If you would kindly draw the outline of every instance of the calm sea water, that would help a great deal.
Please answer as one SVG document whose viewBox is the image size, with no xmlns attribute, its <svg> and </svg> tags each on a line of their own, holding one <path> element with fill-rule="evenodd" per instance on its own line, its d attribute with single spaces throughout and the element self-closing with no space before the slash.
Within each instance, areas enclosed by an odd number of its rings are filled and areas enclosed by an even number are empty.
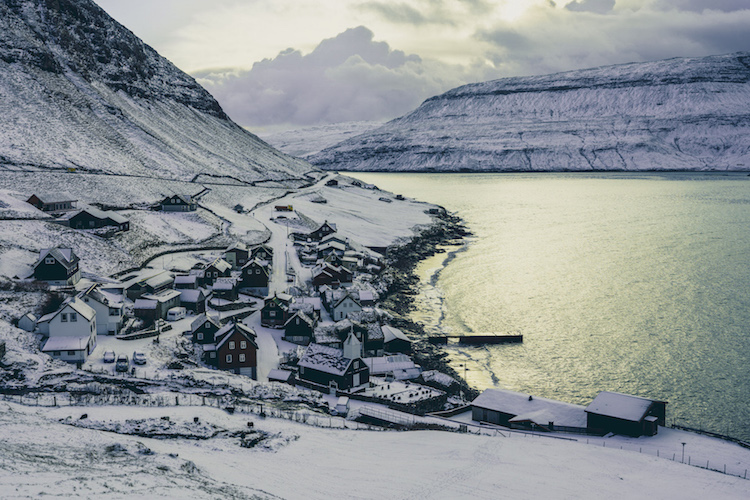
<svg viewBox="0 0 750 500">
<path fill-rule="evenodd" d="M 495 386 L 585 405 L 601 390 L 612 390 L 668 401 L 668 419 L 750 440 L 750 178 L 745 174 L 538 174 L 354 174 L 358 178 L 387 190 L 441 205 L 460 216 L 475 235 L 467 244 L 423 262 L 419 268 L 422 284 L 413 319 L 424 323 L 428 330 L 455 334 L 495 332 L 524 334 L 524 344 L 448 348 L 452 362 L 479 389 Z"/>
</svg>

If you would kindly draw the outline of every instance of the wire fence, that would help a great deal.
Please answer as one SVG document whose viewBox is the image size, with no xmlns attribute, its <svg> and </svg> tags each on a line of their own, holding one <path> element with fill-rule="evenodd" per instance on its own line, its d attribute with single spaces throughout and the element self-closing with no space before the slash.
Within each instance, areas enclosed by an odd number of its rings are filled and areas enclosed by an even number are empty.
<svg viewBox="0 0 750 500">
<path fill-rule="evenodd" d="M 114 391 L 110 393 L 98 394 L 49 393 L 17 394 L 19 395 L 0 394 L 0 399 L 27 406 L 56 407 L 116 406 L 161 407 L 213 407 L 225 410 L 230 413 L 253 414 L 263 418 L 267 417 L 283 419 L 317 427 L 357 430 L 384 431 L 383 427 L 371 425 L 339 417 L 330 416 L 308 410 L 287 410 L 275 407 L 269 402 L 242 401 L 232 396 L 209 396 L 189 394 L 127 394 Z"/>
<path fill-rule="evenodd" d="M 630 451 L 648 455 L 695 467 L 741 478 L 747 480 L 748 478 L 748 469 L 740 466 L 723 463 L 718 460 L 712 460 L 709 458 L 697 456 L 690 453 L 685 453 L 684 450 L 665 450 L 648 446 L 640 446 L 625 444 L 615 444 L 615 442 L 603 440 L 586 439 L 586 444 L 613 449 Z"/>
</svg>

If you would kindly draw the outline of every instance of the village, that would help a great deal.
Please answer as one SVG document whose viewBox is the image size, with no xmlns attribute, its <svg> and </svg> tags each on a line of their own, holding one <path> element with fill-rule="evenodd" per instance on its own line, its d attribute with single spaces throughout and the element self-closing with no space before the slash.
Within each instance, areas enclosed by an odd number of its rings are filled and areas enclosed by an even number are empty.
<svg viewBox="0 0 750 500">
<path fill-rule="evenodd" d="M 604 391 L 586 407 L 499 389 L 488 389 L 472 401 L 467 401 L 454 378 L 434 370 L 424 370 L 411 358 L 413 340 L 403 331 L 389 323 L 390 314 L 377 306 L 382 290 L 377 278 L 383 269 L 385 247 L 363 247 L 337 231 L 336 222 L 311 220 L 280 200 L 255 208 L 251 215 L 269 224 L 270 238 L 253 246 L 237 241 L 224 248 L 166 253 L 151 260 L 146 266 L 106 277 L 83 276 L 75 249 L 58 247 L 41 249 L 28 281 L 46 283 L 59 300 L 38 318 L 32 311 L 18 319 L 18 327 L 38 337 L 41 352 L 84 371 L 128 378 L 158 377 L 160 373 L 197 368 L 210 368 L 265 383 L 282 383 L 326 394 L 330 414 L 378 425 L 399 426 L 411 415 L 433 415 L 460 425 L 482 425 L 542 432 L 553 432 L 600 436 L 611 433 L 633 436 L 654 436 L 666 422 L 666 402 Z M 120 214 L 92 207 L 78 208 L 72 196 L 54 196 L 35 193 L 26 201 L 41 211 L 54 215 L 58 224 L 104 236 L 130 230 L 130 222 Z M 206 189 L 196 195 L 172 194 L 151 207 L 166 214 L 195 212 Z M 338 188 L 338 181 L 332 178 L 320 183 L 330 189 Z M 379 201 L 394 203 L 403 197 L 380 197 Z M 325 199 L 318 195 L 311 202 L 324 203 Z"/>
</svg>

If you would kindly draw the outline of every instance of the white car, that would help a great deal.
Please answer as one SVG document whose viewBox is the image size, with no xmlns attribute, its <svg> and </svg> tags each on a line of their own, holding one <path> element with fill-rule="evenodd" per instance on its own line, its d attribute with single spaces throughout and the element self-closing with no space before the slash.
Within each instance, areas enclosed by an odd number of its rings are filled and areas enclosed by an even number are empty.
<svg viewBox="0 0 750 500">
<path fill-rule="evenodd" d="M 135 364 L 141 365 L 146 364 L 147 361 L 144 353 L 136 351 L 134 351 L 133 354 L 132 359 Z"/>
<path fill-rule="evenodd" d="M 114 363 L 116 360 L 116 353 L 113 351 L 105 351 L 103 355 L 103 361 L 106 363 Z"/>
</svg>

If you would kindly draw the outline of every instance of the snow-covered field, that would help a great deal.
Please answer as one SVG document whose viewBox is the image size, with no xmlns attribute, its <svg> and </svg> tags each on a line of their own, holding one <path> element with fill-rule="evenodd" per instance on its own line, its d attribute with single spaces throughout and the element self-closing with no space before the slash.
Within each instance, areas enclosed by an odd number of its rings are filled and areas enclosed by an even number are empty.
<svg viewBox="0 0 750 500">
<path fill-rule="evenodd" d="M 402 498 L 503 498 L 526 499 L 551 498 L 628 498 L 741 499 L 750 496 L 750 481 L 694 467 L 671 460 L 636 451 L 619 450 L 620 440 L 612 437 L 605 446 L 515 433 L 493 436 L 434 431 L 381 431 L 329 429 L 249 414 L 230 414 L 211 407 L 86 407 L 34 408 L 0 401 L 0 488 L 3 498 L 28 498 L 43 495 L 84 498 L 294 498 L 318 499 L 341 498 L 363 499 Z M 727 449 L 733 446 L 677 431 L 662 430 L 657 438 L 665 447 L 687 441 L 687 449 L 705 446 Z M 135 428 L 192 434 L 203 439 L 161 439 L 133 436 Z M 749 451 L 741 449 L 733 458 L 748 464 Z M 246 432 L 245 441 L 258 440 L 251 448 L 241 447 L 241 433 Z M 72 424 L 111 429 L 106 431 L 78 427 Z"/>
</svg>

